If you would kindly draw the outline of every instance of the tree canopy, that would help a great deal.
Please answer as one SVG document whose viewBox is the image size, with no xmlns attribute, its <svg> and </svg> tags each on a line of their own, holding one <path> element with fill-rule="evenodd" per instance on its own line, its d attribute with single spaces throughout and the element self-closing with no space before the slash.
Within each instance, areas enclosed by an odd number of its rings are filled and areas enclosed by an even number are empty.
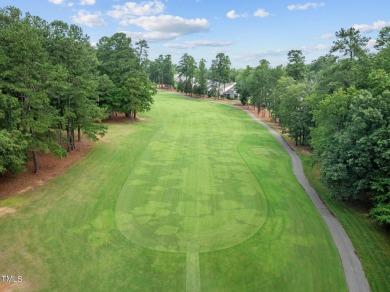
<svg viewBox="0 0 390 292">
<path fill-rule="evenodd" d="M 380 30 L 375 47 L 378 51 L 369 53 L 367 49 L 368 38 L 362 36 L 356 28 L 342 29 L 336 33 L 336 39 L 328 54 L 319 57 L 310 64 L 305 64 L 305 58 L 301 50 L 292 50 L 288 52 L 288 66 L 272 68 L 267 60 L 261 60 L 257 67 L 249 67 L 239 70 L 236 81 L 242 104 L 250 102 L 257 107 L 259 115 L 262 109 L 267 109 L 272 117 L 297 144 L 308 145 L 314 149 L 314 153 L 322 166 L 321 171 L 322 180 L 336 198 L 361 201 L 371 210 L 370 215 L 383 224 L 390 224 L 390 160 L 389 106 L 390 84 L 390 27 L 385 27 Z"/>
<path fill-rule="evenodd" d="M 121 112 L 136 120 L 138 113 L 150 110 L 157 85 L 167 88 L 174 86 L 180 91 L 220 97 L 222 88 L 229 82 L 235 82 L 242 104 L 252 104 L 264 116 L 267 112 L 298 145 L 310 145 L 322 166 L 321 175 L 324 183 L 337 198 L 362 201 L 367 205 L 373 218 L 384 224 L 390 224 L 390 106 L 390 30 L 388 26 L 381 29 L 375 44 L 376 52 L 367 50 L 369 38 L 362 36 L 360 31 L 353 27 L 339 30 L 328 54 L 306 64 L 302 50 L 292 50 L 287 53 L 288 65 L 273 67 L 267 59 L 261 59 L 258 66 L 232 70 L 230 57 L 224 53 L 218 53 L 207 70 L 205 58 L 198 62 L 188 53 L 184 54 L 178 64 L 174 65 L 170 54 L 160 55 L 153 61 L 148 60 L 148 42 L 142 39 L 134 43 L 124 32 L 102 37 L 94 48 L 91 44 L 89 38 L 79 26 L 59 21 L 49 22 L 13 7 L 0 8 L 0 174 L 23 171 L 29 158 L 33 159 L 36 173 L 40 170 L 36 152 L 53 153 L 61 158 L 75 148 L 82 135 L 95 141 L 108 130 L 100 121 L 114 112 Z M 175 72 L 179 81 L 175 82 Z"/>
<path fill-rule="evenodd" d="M 108 37 L 103 37 L 99 42 L 96 50 L 90 43 L 89 38 L 80 27 L 60 21 L 49 22 L 28 13 L 24 14 L 16 7 L 4 7 L 0 11 L 0 173 L 23 171 L 30 155 L 34 162 L 34 171 L 39 172 L 38 151 L 55 153 L 59 158 L 76 148 L 75 131 L 79 141 L 83 133 L 88 139 L 95 140 L 106 133 L 107 127 L 100 122 L 113 111 L 125 112 L 136 117 L 136 113 L 149 110 L 155 93 L 155 86 L 149 80 L 143 66 L 147 53 L 147 43 L 140 41 L 138 51 L 132 47 L 130 38 L 121 33 Z"/>
</svg>

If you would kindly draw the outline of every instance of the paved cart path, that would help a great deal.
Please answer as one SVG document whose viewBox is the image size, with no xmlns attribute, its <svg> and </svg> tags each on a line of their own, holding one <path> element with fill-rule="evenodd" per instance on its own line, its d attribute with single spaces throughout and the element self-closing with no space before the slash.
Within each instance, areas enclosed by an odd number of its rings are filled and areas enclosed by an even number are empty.
<svg viewBox="0 0 390 292">
<path fill-rule="evenodd" d="M 304 174 L 300 158 L 298 156 L 288 145 L 275 130 L 265 123 L 258 120 L 254 114 L 247 110 L 240 108 L 248 113 L 251 117 L 270 131 L 289 154 L 292 160 L 293 170 L 294 174 L 304 189 L 319 212 L 327 225 L 333 238 L 341 259 L 349 291 L 354 292 L 365 292 L 370 291 L 369 285 L 364 273 L 361 263 L 355 252 L 354 248 L 351 241 L 339 221 L 330 211 L 310 184 Z"/>
<path fill-rule="evenodd" d="M 356 254 L 352 243 L 344 229 L 336 217 L 331 212 L 321 199 L 318 194 L 310 184 L 304 174 L 300 158 L 297 155 L 275 130 L 265 123 L 261 121 L 252 113 L 248 110 L 242 108 L 231 104 L 221 103 L 214 101 L 209 101 L 209 102 L 221 104 L 237 108 L 246 112 L 257 122 L 269 130 L 272 135 L 276 138 L 281 145 L 287 152 L 291 158 L 292 162 L 293 172 L 299 182 L 313 203 L 328 227 L 337 249 L 342 263 L 349 292 L 366 292 L 370 291 L 370 287 L 366 278 L 360 261 Z"/>
</svg>

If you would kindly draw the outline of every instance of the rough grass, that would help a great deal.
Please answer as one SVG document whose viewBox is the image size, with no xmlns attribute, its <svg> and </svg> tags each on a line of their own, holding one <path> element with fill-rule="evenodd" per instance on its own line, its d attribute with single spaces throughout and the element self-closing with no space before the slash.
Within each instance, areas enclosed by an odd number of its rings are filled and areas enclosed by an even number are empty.
<svg viewBox="0 0 390 292">
<path fill-rule="evenodd" d="M 329 190 L 320 182 L 320 164 L 312 164 L 312 159 L 310 154 L 300 154 L 305 173 L 310 182 L 342 224 L 350 238 L 362 262 L 364 270 L 372 291 L 390 291 L 390 235 L 389 230 L 379 225 L 367 216 L 367 210 L 363 209 L 357 205 L 352 205 L 348 203 L 340 201 L 329 196 Z"/>
<path fill-rule="evenodd" d="M 89 155 L 48 184 L 15 199 L 0 203 L 4 206 L 17 208 L 17 212 L 0 217 L 0 274 L 22 275 L 30 290 L 91 291 L 183 291 L 187 289 L 207 291 L 347 291 L 340 260 L 327 228 L 316 210 L 292 174 L 290 159 L 271 135 L 243 112 L 234 108 L 187 99 L 173 95 L 160 93 L 151 112 L 145 115 L 149 121 L 133 124 L 111 125 L 106 142 L 98 142 Z"/>
</svg>

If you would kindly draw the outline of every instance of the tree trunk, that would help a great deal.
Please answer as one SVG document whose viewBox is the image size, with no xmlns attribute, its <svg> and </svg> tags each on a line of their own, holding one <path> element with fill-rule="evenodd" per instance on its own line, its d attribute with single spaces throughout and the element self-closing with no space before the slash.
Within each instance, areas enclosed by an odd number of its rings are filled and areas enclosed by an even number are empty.
<svg viewBox="0 0 390 292">
<path fill-rule="evenodd" d="M 78 142 L 81 142 L 81 128 L 82 127 L 78 126 Z"/>
<path fill-rule="evenodd" d="M 133 113 L 134 115 L 134 120 L 136 120 L 136 115 L 137 113 L 135 109 Z"/>
<path fill-rule="evenodd" d="M 73 151 L 76 147 L 75 146 L 75 130 L 76 129 L 72 128 L 72 149 Z"/>
<path fill-rule="evenodd" d="M 74 137 L 75 137 L 74 131 L 75 133 L 73 126 L 70 131 L 70 139 L 69 141 L 70 145 L 70 149 L 73 150 L 75 149 L 75 141 Z"/>
<path fill-rule="evenodd" d="M 58 136 L 59 142 L 62 148 L 63 146 L 64 148 L 63 144 L 61 131 L 61 127 L 59 127 L 58 132 Z"/>
<path fill-rule="evenodd" d="M 34 172 L 36 175 L 39 171 L 38 161 L 37 157 L 36 152 L 35 150 L 32 150 L 32 154 L 34 166 Z"/>
<path fill-rule="evenodd" d="M 72 151 L 74 148 L 74 130 L 73 128 L 70 120 L 68 120 L 67 129 L 67 145 L 68 143 L 67 150 L 68 152 Z"/>
<path fill-rule="evenodd" d="M 69 120 L 68 119 L 68 123 L 66 128 L 67 134 L 67 151 L 70 152 L 71 150 L 71 124 Z"/>
<path fill-rule="evenodd" d="M 300 132 L 299 139 L 299 145 L 302 145 L 302 135 Z"/>
</svg>

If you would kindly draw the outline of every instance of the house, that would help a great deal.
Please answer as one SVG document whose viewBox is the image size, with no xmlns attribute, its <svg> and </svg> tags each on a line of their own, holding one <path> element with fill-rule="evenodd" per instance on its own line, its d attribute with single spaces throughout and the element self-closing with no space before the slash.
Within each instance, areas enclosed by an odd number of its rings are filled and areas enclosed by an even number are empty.
<svg viewBox="0 0 390 292">
<path fill-rule="evenodd" d="M 231 99 L 237 99 L 239 98 L 239 94 L 236 91 L 236 82 L 231 83 L 221 84 L 219 90 L 219 97 Z M 211 96 L 213 92 L 217 92 L 218 91 L 217 84 L 214 83 L 214 85 L 210 80 L 210 86 L 208 82 L 208 92 Z"/>
<path fill-rule="evenodd" d="M 222 85 L 221 87 L 222 87 L 220 91 L 220 95 L 224 97 L 224 98 L 233 99 L 237 99 L 239 96 L 237 92 L 236 91 L 236 82 L 231 83 L 225 84 L 225 86 Z"/>
<path fill-rule="evenodd" d="M 231 99 L 238 99 L 239 95 L 236 91 L 236 82 L 232 82 L 234 83 L 230 83 L 222 84 L 220 86 L 219 93 L 219 97 Z M 206 85 L 207 89 L 207 93 L 209 96 L 213 96 L 217 91 L 218 84 L 208 79 Z M 176 83 L 182 82 L 185 80 L 183 76 L 178 75 L 180 74 L 174 74 L 174 79 Z M 198 85 L 197 84 L 194 77 L 192 85 L 194 86 Z"/>
</svg>

